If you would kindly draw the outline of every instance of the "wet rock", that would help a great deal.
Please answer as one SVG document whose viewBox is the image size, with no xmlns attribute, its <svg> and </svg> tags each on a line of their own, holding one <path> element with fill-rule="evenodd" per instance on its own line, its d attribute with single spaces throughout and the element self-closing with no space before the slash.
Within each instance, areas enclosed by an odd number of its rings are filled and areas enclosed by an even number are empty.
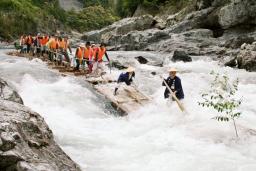
<svg viewBox="0 0 256 171">
<path fill-rule="evenodd" d="M 256 42 L 254 42 L 254 43 L 250 45 L 251 44 L 245 45 L 247 46 L 243 45 L 245 46 L 244 49 L 241 49 L 236 59 L 237 59 L 238 67 L 238 68 L 243 69 L 245 69 L 249 71 L 256 71 Z"/>
<path fill-rule="evenodd" d="M 126 69 L 129 67 L 122 64 L 117 60 L 113 60 L 112 63 L 112 67 L 114 67 L 120 70 Z"/>
<path fill-rule="evenodd" d="M 237 65 L 237 60 L 238 59 L 234 58 L 230 60 L 223 65 L 227 66 L 232 67 L 237 67 L 238 63 Z"/>
<path fill-rule="evenodd" d="M 136 57 L 134 58 L 138 60 L 137 61 L 141 64 L 147 64 L 148 62 L 149 61 L 145 58 L 141 56 Z"/>
<path fill-rule="evenodd" d="M 4 94 L 6 98 L 0 98 L 0 111 L 1 115 L 0 120 L 0 170 L 27 171 L 58 171 L 56 170 L 80 171 L 80 169 L 61 149 L 56 143 L 53 136 L 52 132 L 44 121 L 44 119 L 38 114 L 32 111 L 23 105 L 20 101 L 15 98 L 11 100 L 8 97 L 15 91 L 5 82 L 2 79 L 1 82 L 4 86 Z"/>
<path fill-rule="evenodd" d="M 16 91 L 8 85 L 8 83 L 0 78 L 0 99 L 8 100 L 11 101 L 16 102 L 22 104 L 23 104 L 23 100 L 22 99 Z"/>
<path fill-rule="evenodd" d="M 187 54 L 185 51 L 177 50 L 175 50 L 173 55 L 172 60 L 176 62 L 177 61 L 191 62 L 192 60 L 192 58 L 188 55 Z"/>
<path fill-rule="evenodd" d="M 13 149 L 16 145 L 15 140 L 12 136 L 7 134 L 6 132 L 2 132 L 0 137 L 2 142 L 2 145 L 0 145 L 0 150 L 5 152 L 6 151 Z"/>
<path fill-rule="evenodd" d="M 224 46 L 227 48 L 240 48 L 242 44 L 247 43 L 245 44 L 250 44 L 254 42 L 254 37 L 249 37 L 245 35 L 240 35 L 242 36 L 235 37 L 230 39 L 226 41 Z"/>
<path fill-rule="evenodd" d="M 166 21 L 165 21 L 159 17 L 157 16 L 155 17 L 154 18 L 154 27 L 159 29 L 162 30 L 166 28 Z"/>
<path fill-rule="evenodd" d="M 150 73 L 155 76 L 157 73 L 153 71 L 153 72 Z"/>
<path fill-rule="evenodd" d="M 0 170 L 7 170 L 7 168 L 13 165 L 15 165 L 18 161 L 22 161 L 24 160 L 20 155 L 20 154 L 14 151 L 8 151 L 6 152 L 0 152 Z"/>
</svg>

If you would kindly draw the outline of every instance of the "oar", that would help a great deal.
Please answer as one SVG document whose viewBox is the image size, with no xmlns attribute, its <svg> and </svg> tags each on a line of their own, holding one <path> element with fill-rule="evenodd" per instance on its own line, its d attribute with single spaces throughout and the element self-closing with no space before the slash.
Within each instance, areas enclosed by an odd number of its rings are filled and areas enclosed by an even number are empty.
<svg viewBox="0 0 256 171">
<path fill-rule="evenodd" d="M 182 112 L 186 111 L 185 110 L 184 106 L 182 104 L 178 98 L 176 96 L 174 92 L 173 94 L 173 92 L 166 82 L 165 79 L 164 80 L 162 76 L 159 76 L 162 78 L 165 85 L 171 94 L 174 100 L 175 100 L 179 107 Z"/>
</svg>

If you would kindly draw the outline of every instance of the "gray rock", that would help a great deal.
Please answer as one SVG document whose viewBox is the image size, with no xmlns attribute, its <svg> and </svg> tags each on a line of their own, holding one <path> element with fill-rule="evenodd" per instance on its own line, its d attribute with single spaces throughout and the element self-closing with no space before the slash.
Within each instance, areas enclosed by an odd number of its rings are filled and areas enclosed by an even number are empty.
<svg viewBox="0 0 256 171">
<path fill-rule="evenodd" d="M 242 44 L 246 43 L 249 44 L 253 43 L 254 41 L 254 37 L 249 37 L 246 35 L 240 35 L 242 36 L 235 37 L 230 39 L 226 41 L 224 46 L 227 48 L 240 48 Z"/>
<path fill-rule="evenodd" d="M 167 25 L 166 21 L 165 21 L 161 18 L 157 16 L 155 17 L 154 18 L 154 27 L 159 29 L 162 30 L 166 28 L 166 23 Z"/>
<path fill-rule="evenodd" d="M 0 111 L 1 115 L 0 120 L 0 170 L 8 170 L 23 171 L 27 170 L 36 171 L 80 171 L 80 169 L 61 149 L 56 143 L 53 136 L 52 132 L 44 121 L 44 119 L 38 114 L 32 111 L 23 105 L 20 101 L 1 98 L 0 101 Z M 4 95 L 7 97 L 15 91 L 10 87 L 2 79 L 0 83 L 4 83 Z"/>
<path fill-rule="evenodd" d="M 120 70 L 122 70 L 127 68 L 129 67 L 122 64 L 117 60 L 112 60 L 112 67 L 114 67 Z"/>
<path fill-rule="evenodd" d="M 20 154 L 15 151 L 8 151 L 4 152 L 0 152 L 0 170 L 7 170 L 7 168 L 12 166 L 16 164 L 18 161 L 22 161 L 24 160 Z"/>
<path fill-rule="evenodd" d="M 251 0 L 232 0 L 232 3 L 229 4 L 221 8 L 218 15 L 219 17 L 219 23 L 221 27 L 226 29 L 240 24 L 256 24 L 256 12 L 255 14 L 256 9 L 256 5 L 255 1 Z"/>
<path fill-rule="evenodd" d="M 8 83 L 0 78 L 0 99 L 8 100 L 11 101 L 16 102 L 22 104 L 23 104 L 23 100 L 22 99 L 16 91 L 8 85 Z"/>
<path fill-rule="evenodd" d="M 237 61 L 237 60 L 238 59 L 234 58 L 230 60 L 223 65 L 227 66 L 232 67 L 237 67 L 238 66 Z"/>
<path fill-rule="evenodd" d="M 245 69 L 249 71 L 256 71 L 256 51 L 253 50 L 255 50 L 256 42 L 254 43 L 246 46 L 245 49 L 241 49 L 236 59 L 237 60 L 238 68 L 243 69 Z"/>
<path fill-rule="evenodd" d="M 15 140 L 12 136 L 7 134 L 6 132 L 2 132 L 0 137 L 2 141 L 2 145 L 0 146 L 0 150 L 4 152 L 12 149 L 16 146 Z"/>
<path fill-rule="evenodd" d="M 137 61 L 141 64 L 147 64 L 148 62 L 148 60 L 142 56 L 139 56 L 134 58 L 138 60 Z"/>
<path fill-rule="evenodd" d="M 101 41 L 106 43 L 109 44 L 108 39 L 112 38 L 112 36 L 117 37 L 115 36 L 122 35 L 123 35 L 135 30 L 139 31 L 149 29 L 153 26 L 154 20 L 153 16 L 149 15 L 142 15 L 144 16 L 130 18 L 126 18 L 122 20 L 116 22 L 111 25 L 100 30 L 93 31 L 85 33 L 82 37 L 83 40 L 88 40 L 96 42 L 101 42 Z"/>
<path fill-rule="evenodd" d="M 178 61 L 191 62 L 192 60 L 192 59 L 188 54 L 187 56 L 186 52 L 177 50 L 175 51 L 174 52 L 172 59 L 174 62 Z"/>
</svg>

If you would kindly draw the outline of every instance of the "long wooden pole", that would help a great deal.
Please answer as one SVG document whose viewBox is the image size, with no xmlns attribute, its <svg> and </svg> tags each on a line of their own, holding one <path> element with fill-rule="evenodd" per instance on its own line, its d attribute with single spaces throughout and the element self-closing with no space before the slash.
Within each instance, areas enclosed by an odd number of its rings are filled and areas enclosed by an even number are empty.
<svg viewBox="0 0 256 171">
<path fill-rule="evenodd" d="M 174 99 L 178 105 L 181 111 L 184 112 L 185 110 L 184 106 L 182 104 L 178 98 L 176 96 L 174 92 L 173 94 L 173 92 L 166 82 L 164 78 L 163 81 L 165 85 L 171 94 Z"/>
</svg>

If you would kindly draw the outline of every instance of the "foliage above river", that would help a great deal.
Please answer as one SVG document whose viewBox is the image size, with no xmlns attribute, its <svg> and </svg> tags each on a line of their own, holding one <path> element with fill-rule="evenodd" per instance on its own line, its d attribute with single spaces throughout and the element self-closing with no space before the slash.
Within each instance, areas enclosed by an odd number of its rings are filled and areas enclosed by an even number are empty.
<svg viewBox="0 0 256 171">
<path fill-rule="evenodd" d="M 64 11 L 59 5 L 59 0 L 0 0 L 0 37 L 6 40 L 13 39 L 24 33 L 29 33 L 43 32 L 50 33 L 59 30 L 65 31 L 74 30 L 81 32 L 98 29 L 111 24 L 121 18 L 133 15 L 138 8 L 141 7 L 146 8 L 148 13 L 153 14 L 160 13 L 163 11 L 161 7 L 166 6 L 173 6 L 172 11 L 182 8 L 187 2 L 194 1 L 192 0 L 79 0 L 83 5 L 83 10 L 78 12 L 76 11 Z"/>
</svg>

